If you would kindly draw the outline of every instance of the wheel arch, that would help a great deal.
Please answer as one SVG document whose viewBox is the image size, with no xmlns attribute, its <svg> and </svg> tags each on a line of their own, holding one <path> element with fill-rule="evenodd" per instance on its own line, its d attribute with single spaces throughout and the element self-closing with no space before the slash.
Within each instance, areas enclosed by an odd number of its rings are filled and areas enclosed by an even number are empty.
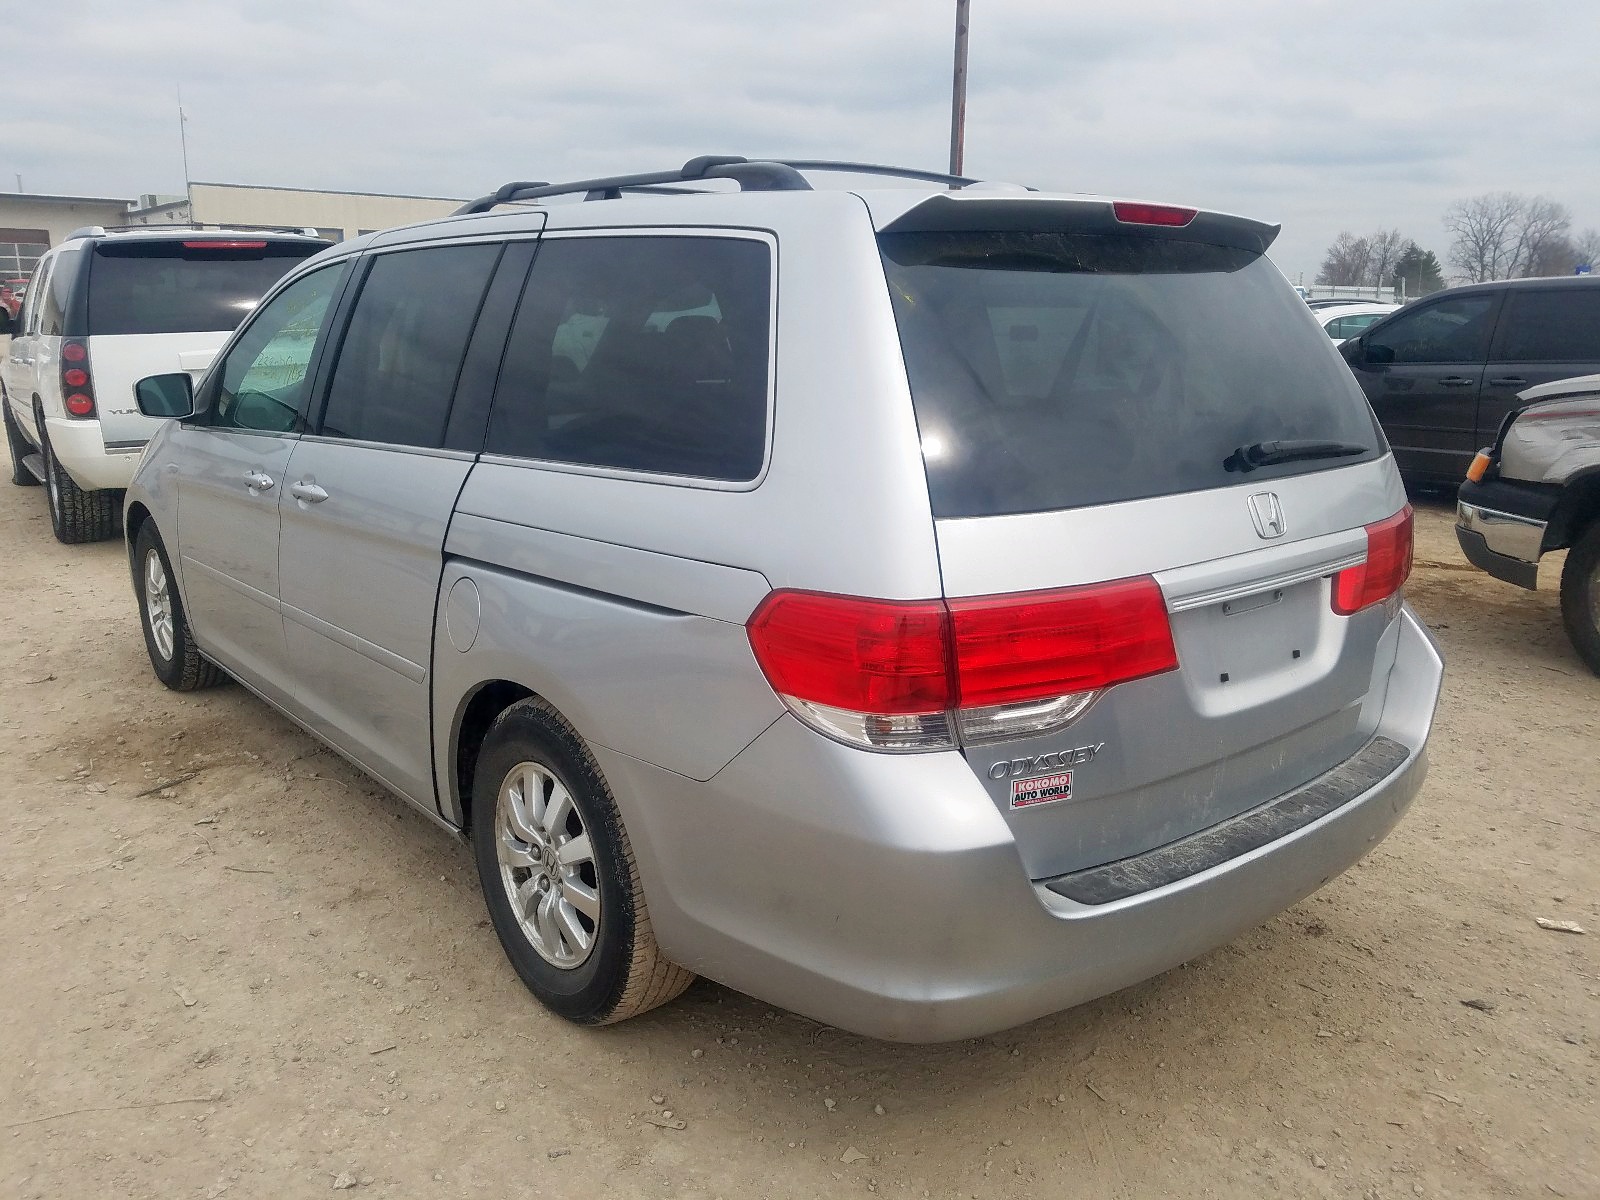
<svg viewBox="0 0 1600 1200">
<path fill-rule="evenodd" d="M 1562 487 L 1561 494 L 1549 519 L 1549 530 L 1544 547 L 1546 551 L 1570 546 L 1590 524 L 1600 518 L 1600 465 L 1595 465 L 1568 479 Z"/>
<path fill-rule="evenodd" d="M 502 712 L 521 701 L 538 697 L 538 693 L 521 683 L 507 679 L 490 679 L 481 682 L 468 692 L 457 705 L 450 729 L 445 787 L 445 816 L 465 831 L 470 831 L 472 818 L 471 803 L 478 757 L 490 727 Z"/>
</svg>

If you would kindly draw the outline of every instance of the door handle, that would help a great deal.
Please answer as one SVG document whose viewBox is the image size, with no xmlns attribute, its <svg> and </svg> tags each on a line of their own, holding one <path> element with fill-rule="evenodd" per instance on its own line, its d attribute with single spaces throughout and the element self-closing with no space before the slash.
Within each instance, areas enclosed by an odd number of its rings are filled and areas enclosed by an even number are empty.
<svg viewBox="0 0 1600 1200">
<path fill-rule="evenodd" d="M 1477 382 L 1474 379 L 1460 376 L 1448 376 L 1444 377 L 1440 377 L 1437 381 L 1441 386 L 1452 387 L 1463 387 L 1472 386 Z"/>
<path fill-rule="evenodd" d="M 314 483 L 300 481 L 290 485 L 289 491 L 296 499 L 308 503 L 319 503 L 327 499 L 329 495 L 327 491 Z"/>
<path fill-rule="evenodd" d="M 269 490 L 275 486 L 275 481 L 268 475 L 260 471 L 251 471 L 246 473 L 245 478 L 247 488 L 253 492 L 260 493 Z"/>
<path fill-rule="evenodd" d="M 1502 377 L 1487 381 L 1490 386 L 1520 387 L 1526 385 L 1527 382 L 1525 378 L 1517 377 Z"/>
</svg>

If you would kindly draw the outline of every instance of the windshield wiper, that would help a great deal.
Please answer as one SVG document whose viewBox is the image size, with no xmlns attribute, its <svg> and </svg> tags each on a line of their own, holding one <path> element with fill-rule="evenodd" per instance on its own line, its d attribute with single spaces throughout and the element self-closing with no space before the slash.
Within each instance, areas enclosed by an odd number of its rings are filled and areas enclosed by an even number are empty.
<svg viewBox="0 0 1600 1200">
<path fill-rule="evenodd" d="M 1369 452 L 1370 447 L 1354 443 L 1311 440 L 1274 440 L 1238 447 L 1223 463 L 1224 470 L 1247 473 L 1261 467 L 1297 461 L 1351 456 Z"/>
</svg>

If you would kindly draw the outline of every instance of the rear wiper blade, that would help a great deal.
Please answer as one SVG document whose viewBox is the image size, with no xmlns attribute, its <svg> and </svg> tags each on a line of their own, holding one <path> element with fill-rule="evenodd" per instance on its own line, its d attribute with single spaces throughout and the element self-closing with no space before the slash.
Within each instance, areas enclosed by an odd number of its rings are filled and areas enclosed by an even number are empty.
<svg viewBox="0 0 1600 1200">
<path fill-rule="evenodd" d="M 1247 473 L 1261 467 L 1297 461 L 1352 456 L 1369 452 L 1371 447 L 1354 443 L 1311 440 L 1275 440 L 1256 443 L 1238 448 L 1223 462 L 1224 470 Z"/>
</svg>

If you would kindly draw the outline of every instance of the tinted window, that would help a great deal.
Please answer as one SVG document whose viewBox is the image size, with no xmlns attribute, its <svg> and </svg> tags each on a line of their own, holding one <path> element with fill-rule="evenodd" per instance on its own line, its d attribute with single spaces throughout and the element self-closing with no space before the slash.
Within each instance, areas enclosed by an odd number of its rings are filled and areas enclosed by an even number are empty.
<svg viewBox="0 0 1600 1200">
<path fill-rule="evenodd" d="M 935 514 L 956 517 L 1051 510 L 1239 484 L 1247 479 L 1223 466 L 1236 449 L 1262 441 L 1307 439 L 1360 445 L 1361 454 L 1260 468 L 1250 482 L 1362 461 L 1380 454 L 1381 440 L 1355 380 L 1292 289 L 1265 257 L 1225 247 L 1139 237 L 1037 233 L 906 233 L 880 238 L 913 396 Z"/>
<path fill-rule="evenodd" d="M 468 339 L 482 298 L 502 247 L 493 243 L 398 252 L 376 256 L 357 301 L 338 357 L 320 427 L 322 435 L 423 447 L 439 447 Z"/>
<path fill-rule="evenodd" d="M 1481 362 L 1485 359 L 1497 296 L 1490 294 L 1476 294 L 1448 299 L 1400 316 L 1370 337 L 1369 347 L 1392 350 L 1394 363 L 1420 363 Z"/>
<path fill-rule="evenodd" d="M 313 352 L 346 269 L 344 263 L 317 270 L 288 286 L 263 308 L 228 353 L 220 368 L 217 399 L 207 422 L 215 427 L 276 432 L 298 432 L 304 430 L 305 392 Z"/>
<path fill-rule="evenodd" d="M 294 265 L 322 248 L 321 244 L 269 242 L 241 249 L 192 248 L 178 242 L 104 241 L 95 248 L 90 276 L 88 312 L 89 333 L 97 335 L 232 331 L 252 312 L 263 294 Z"/>
<path fill-rule="evenodd" d="M 65 330 L 65 314 L 68 307 L 70 290 L 78 275 L 81 250 L 71 249 L 60 252 L 52 263 L 48 277 L 40 281 L 40 286 L 32 291 L 36 293 L 34 302 L 37 307 L 36 332 L 46 336 L 62 336 Z"/>
<path fill-rule="evenodd" d="M 587 465 L 733 481 L 750 480 L 760 473 L 765 447 L 771 271 L 769 248 L 759 241 L 695 236 L 547 239 L 541 246 L 510 339 L 490 424 L 487 447 L 491 452 Z"/>
<path fill-rule="evenodd" d="M 1600 362 L 1600 286 L 1547 291 L 1527 291 L 1512 289 L 1508 295 L 1501 349 L 1496 357 L 1503 361 Z"/>
</svg>

